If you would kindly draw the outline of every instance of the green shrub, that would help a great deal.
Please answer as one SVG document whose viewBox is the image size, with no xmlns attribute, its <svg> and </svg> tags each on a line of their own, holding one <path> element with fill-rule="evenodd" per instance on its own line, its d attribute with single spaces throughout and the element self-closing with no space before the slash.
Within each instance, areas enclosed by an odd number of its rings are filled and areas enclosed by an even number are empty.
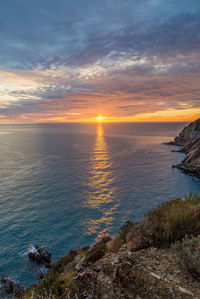
<svg viewBox="0 0 200 299">
<path fill-rule="evenodd" d="M 110 239 L 110 237 L 104 237 L 101 241 L 97 242 L 86 254 L 85 261 L 86 265 L 88 263 L 94 263 L 98 260 L 105 255 L 107 249 L 106 244 Z"/>
<path fill-rule="evenodd" d="M 52 295 L 52 297 L 57 298 L 59 298 L 65 294 L 69 289 L 69 288 L 73 287 L 74 282 L 73 277 L 74 279 L 75 272 L 69 272 L 69 273 L 61 275 L 57 274 L 53 275 L 54 274 L 51 274 L 44 279 L 40 285 L 36 288 L 37 292 L 38 295 L 42 295 L 44 296 L 45 294 L 49 296 Z"/>
<path fill-rule="evenodd" d="M 113 239 L 111 247 L 109 249 L 110 252 L 117 252 L 119 249 L 126 241 L 127 234 L 128 234 L 133 226 L 133 223 L 129 220 L 125 222 L 121 227 L 121 229 L 118 235 Z"/>
<path fill-rule="evenodd" d="M 188 197 L 186 195 L 185 199 L 178 198 L 170 201 L 165 202 L 155 209 L 146 214 L 146 218 L 152 231 L 151 234 L 153 244 L 159 246 L 168 246 L 172 243 L 176 241 L 181 240 L 186 234 L 189 236 L 196 236 L 200 234 L 200 195 L 193 194 L 195 195 L 190 194 Z"/>
<path fill-rule="evenodd" d="M 67 265 L 73 261 L 77 254 L 77 251 L 74 250 L 70 250 L 68 254 L 69 255 L 67 255 L 63 257 L 55 263 L 52 267 L 50 271 L 50 273 L 62 273 Z"/>
<path fill-rule="evenodd" d="M 188 272 L 194 277 L 198 279 L 200 279 L 200 236 L 196 237 L 192 237 L 190 238 L 186 235 L 184 239 L 182 241 L 178 241 L 174 243 L 171 247 L 173 251 L 176 255 L 177 256 L 177 260 L 176 261 L 181 268 L 183 270 Z"/>
<path fill-rule="evenodd" d="M 122 225 L 121 228 L 119 235 L 119 237 L 123 240 L 121 241 L 126 242 L 126 237 L 127 235 L 130 231 L 133 226 L 133 223 L 132 222 L 128 220 L 129 221 L 124 222 L 126 223 Z"/>
</svg>

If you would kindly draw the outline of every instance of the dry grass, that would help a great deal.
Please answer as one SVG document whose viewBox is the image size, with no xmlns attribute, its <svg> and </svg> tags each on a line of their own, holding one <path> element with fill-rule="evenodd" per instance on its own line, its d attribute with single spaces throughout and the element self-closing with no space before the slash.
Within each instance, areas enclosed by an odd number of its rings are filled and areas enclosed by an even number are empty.
<svg viewBox="0 0 200 299">
<path fill-rule="evenodd" d="M 193 237 L 189 238 L 186 234 L 185 238 L 180 241 L 175 242 L 171 247 L 174 253 L 175 253 L 176 259 L 177 264 L 179 265 L 181 269 L 189 273 L 195 278 L 199 280 L 200 280 L 200 236 L 196 237 Z"/>
<path fill-rule="evenodd" d="M 186 195 L 185 199 L 177 198 L 177 199 L 165 202 L 155 209 L 146 214 L 146 218 L 152 231 L 152 240 L 155 245 L 160 246 L 167 246 L 174 242 L 182 239 L 186 234 L 189 236 L 196 236 L 200 234 L 200 195 L 193 194 L 195 195 L 190 194 L 188 197 Z"/>
</svg>

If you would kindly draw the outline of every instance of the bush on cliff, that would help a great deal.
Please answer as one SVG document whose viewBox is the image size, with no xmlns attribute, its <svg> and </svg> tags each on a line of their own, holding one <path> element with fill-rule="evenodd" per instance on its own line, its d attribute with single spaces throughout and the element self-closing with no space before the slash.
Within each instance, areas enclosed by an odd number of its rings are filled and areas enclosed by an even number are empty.
<svg viewBox="0 0 200 299">
<path fill-rule="evenodd" d="M 129 242 L 130 248 L 133 250 L 138 250 L 146 248 L 153 246 L 160 247 L 170 247 L 173 242 L 180 240 L 185 237 L 186 233 L 189 236 L 198 236 L 200 233 L 200 195 L 194 194 L 189 194 L 189 196 L 185 196 L 185 199 L 178 198 L 163 203 L 154 209 L 150 210 L 145 216 L 143 220 L 137 223 L 133 223 L 129 221 L 123 225 L 119 234 L 115 239 L 112 246 L 112 251 L 116 252 L 124 243 Z"/>
<path fill-rule="evenodd" d="M 64 269 L 67 265 L 73 261 L 77 254 L 77 251 L 75 250 L 70 250 L 68 254 L 60 259 L 54 264 L 53 265 L 50 272 L 53 273 L 58 273 L 58 274 L 62 273 Z"/>
<path fill-rule="evenodd" d="M 175 242 L 171 247 L 175 254 L 177 258 L 176 262 L 177 262 L 181 269 L 188 272 L 195 278 L 199 280 L 200 278 L 200 236 L 196 237 L 193 237 L 189 238 L 186 234 L 185 238 L 180 241 Z"/>
<path fill-rule="evenodd" d="M 148 222 L 151 229 L 151 236 L 153 244 L 157 246 L 170 246 L 170 244 L 176 241 L 180 240 L 185 237 L 186 233 L 189 236 L 196 236 L 200 234 L 200 195 L 195 194 L 191 194 L 183 199 L 179 198 L 169 201 L 163 203 L 155 209 L 147 213 L 146 218 Z"/>
<path fill-rule="evenodd" d="M 73 278 L 75 274 L 75 270 L 73 264 L 78 252 L 77 250 L 70 250 L 68 254 L 69 255 L 67 255 L 63 257 L 54 264 L 52 266 L 48 274 L 39 285 L 32 285 L 28 290 L 27 288 L 26 297 L 24 298 L 28 299 L 31 298 L 35 299 L 40 298 L 50 298 L 55 299 L 59 298 L 65 294 L 67 290 L 72 289 L 74 285 L 74 281 Z"/>
<path fill-rule="evenodd" d="M 85 264 L 92 263 L 94 263 L 105 255 L 107 249 L 106 244 L 110 239 L 110 237 L 104 237 L 104 238 L 95 244 L 86 254 L 85 260 Z"/>
</svg>

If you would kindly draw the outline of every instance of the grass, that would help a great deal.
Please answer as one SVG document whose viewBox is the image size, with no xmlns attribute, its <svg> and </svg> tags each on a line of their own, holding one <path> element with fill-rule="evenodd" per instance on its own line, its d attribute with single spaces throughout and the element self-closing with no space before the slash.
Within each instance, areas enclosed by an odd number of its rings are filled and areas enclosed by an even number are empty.
<svg viewBox="0 0 200 299">
<path fill-rule="evenodd" d="M 185 199 L 177 198 L 173 200 L 169 201 L 163 203 L 155 209 L 146 214 L 146 218 L 151 228 L 152 234 L 151 234 L 153 244 L 157 246 L 170 246 L 170 244 L 174 242 L 182 239 L 186 234 L 189 236 L 196 236 L 200 234 L 200 195 L 195 194 L 191 194 L 185 197 Z"/>
<path fill-rule="evenodd" d="M 65 294 L 66 296 L 68 292 L 74 285 L 74 281 L 73 279 L 75 275 L 75 271 L 71 271 L 66 274 L 63 274 L 59 275 L 58 273 L 54 274 L 50 274 L 43 280 L 41 284 L 33 286 L 26 292 L 26 297 L 24 297 L 28 299 L 31 298 L 53 298 L 57 299 L 58 298 L 62 298 Z M 38 294 L 34 297 L 33 294 Z"/>
<path fill-rule="evenodd" d="M 110 239 L 110 237 L 104 237 L 104 238 L 95 244 L 86 254 L 85 260 L 85 264 L 94 263 L 98 260 L 104 256 L 107 250 L 106 244 Z"/>
<path fill-rule="evenodd" d="M 133 224 L 132 222 L 128 220 L 125 224 L 122 225 L 119 233 L 112 241 L 112 244 L 109 249 L 110 252 L 117 252 L 119 249 L 126 241 L 127 234 L 128 234 L 133 226 Z"/>
<path fill-rule="evenodd" d="M 175 242 L 171 247 L 176 257 L 175 262 L 179 265 L 182 270 L 189 273 L 195 278 L 199 280 L 200 280 L 200 236 L 196 237 L 193 237 L 189 238 L 186 234 L 185 238 L 180 241 Z"/>
<path fill-rule="evenodd" d="M 73 262 L 74 259 L 77 255 L 77 251 L 75 250 L 70 250 L 68 254 L 69 255 L 67 255 L 62 258 L 52 266 L 51 272 L 58 273 L 62 273 L 67 265 L 72 262 Z"/>
</svg>

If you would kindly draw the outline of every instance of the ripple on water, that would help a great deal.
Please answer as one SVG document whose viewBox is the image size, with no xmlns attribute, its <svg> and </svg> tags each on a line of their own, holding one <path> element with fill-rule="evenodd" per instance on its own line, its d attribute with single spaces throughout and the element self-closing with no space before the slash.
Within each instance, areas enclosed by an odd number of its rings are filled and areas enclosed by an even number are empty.
<svg viewBox="0 0 200 299">
<path fill-rule="evenodd" d="M 105 124 L 101 125 L 91 124 L 32 124 L 0 126 L 1 141 L 0 154 L 0 183 L 1 187 L 0 200 L 1 205 L 0 214 L 1 239 L 0 248 L 1 271 L 5 270 L 8 274 L 27 285 L 35 280 L 34 275 L 25 253 L 32 246 L 37 244 L 48 249 L 56 259 L 65 254 L 72 248 L 77 248 L 91 243 L 96 239 L 107 233 L 116 233 L 123 222 L 129 219 L 134 221 L 140 219 L 144 214 L 150 208 L 167 199 L 183 195 L 190 192 L 200 192 L 200 182 L 194 177 L 184 175 L 176 169 L 172 169 L 171 165 L 180 162 L 183 157 L 181 153 L 171 153 L 171 147 L 161 143 L 171 140 L 185 124 L 175 124 Z"/>
</svg>

